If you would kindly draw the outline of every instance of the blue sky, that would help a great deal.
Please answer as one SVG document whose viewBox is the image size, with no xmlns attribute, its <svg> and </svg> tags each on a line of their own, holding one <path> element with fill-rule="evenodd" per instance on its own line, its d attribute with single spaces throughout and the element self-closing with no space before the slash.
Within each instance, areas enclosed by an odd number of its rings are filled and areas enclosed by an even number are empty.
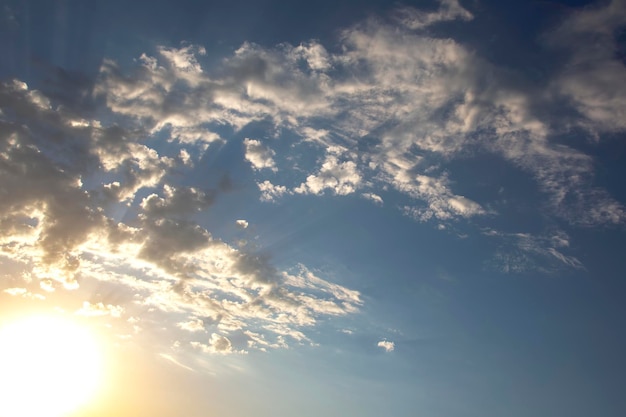
<svg viewBox="0 0 626 417">
<path fill-rule="evenodd" d="M 624 325 L 626 189 L 623 184 L 626 122 L 626 3 L 617 0 L 601 2 L 448 0 L 403 2 L 161 1 L 67 1 L 2 1 L 0 92 L 0 310 L 2 321 L 29 311 L 57 312 L 86 321 L 107 339 L 111 375 L 101 401 L 81 415 L 190 416 L 557 416 L 624 416 Z"/>
</svg>

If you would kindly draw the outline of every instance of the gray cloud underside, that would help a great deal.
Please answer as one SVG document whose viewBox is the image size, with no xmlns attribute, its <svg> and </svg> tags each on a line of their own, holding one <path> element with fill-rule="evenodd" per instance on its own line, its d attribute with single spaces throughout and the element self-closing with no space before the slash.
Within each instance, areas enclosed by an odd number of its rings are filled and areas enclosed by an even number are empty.
<svg viewBox="0 0 626 417">
<path fill-rule="evenodd" d="M 223 353 L 240 351 L 234 340 L 245 340 L 248 347 L 264 348 L 286 346 L 286 340 L 308 341 L 302 330 L 322 317 L 353 313 L 361 303 L 358 293 L 319 278 L 302 265 L 291 271 L 278 271 L 267 258 L 237 249 L 217 239 L 189 216 L 210 208 L 220 191 L 177 185 L 172 174 L 194 169 L 194 155 L 224 140 L 211 126 L 230 126 L 236 131 L 257 121 L 271 121 L 278 131 L 290 131 L 292 152 L 313 147 L 319 152 L 318 164 L 291 183 L 282 183 L 276 175 L 291 166 L 270 138 L 244 140 L 245 158 L 253 165 L 261 200 L 274 201 L 299 194 L 359 194 L 381 204 L 380 190 L 394 190 L 409 199 L 402 211 L 420 221 L 446 222 L 498 213 L 488 208 L 491 202 L 459 194 L 447 165 L 457 157 L 487 152 L 500 157 L 533 176 L 551 214 L 576 225 L 623 224 L 624 206 L 593 183 L 593 159 L 575 148 L 556 143 L 552 136 L 577 129 L 588 132 L 590 139 L 601 140 L 602 133 L 623 131 L 625 65 L 612 54 L 614 30 L 625 22 L 624 7 L 618 2 L 574 13 L 544 38 L 546 46 L 568 52 L 572 63 L 541 86 L 485 60 L 452 39 L 429 36 L 427 26 L 450 20 L 470 21 L 473 16 L 455 1 L 447 0 L 436 12 L 426 13 L 407 8 L 399 9 L 389 21 L 374 18 L 343 31 L 337 51 L 330 51 L 316 41 L 267 48 L 246 42 L 213 73 L 205 72 L 200 63 L 205 52 L 201 46 L 159 47 L 155 56 L 141 55 L 136 68 L 126 72 L 114 61 L 105 59 L 91 95 L 95 103 L 104 103 L 108 114 L 101 120 L 64 105 L 16 80 L 0 87 L 0 243 L 3 254 L 32 268 L 32 274 L 50 286 L 76 287 L 82 276 L 133 288 L 139 296 L 133 306 L 176 314 L 181 331 L 193 329 L 200 319 L 211 335 L 193 345 L 201 351 Z M 565 256 L 549 239 L 516 236 L 526 253 L 549 253 L 567 266 L 581 267 L 576 259 Z M 566 105 L 574 115 L 565 125 L 544 115 L 544 108 Z M 165 135 L 176 152 L 159 154 L 155 137 Z M 575 51 L 564 40 L 571 36 L 579 40 Z M 601 48 L 593 39 L 604 38 Z"/>
</svg>

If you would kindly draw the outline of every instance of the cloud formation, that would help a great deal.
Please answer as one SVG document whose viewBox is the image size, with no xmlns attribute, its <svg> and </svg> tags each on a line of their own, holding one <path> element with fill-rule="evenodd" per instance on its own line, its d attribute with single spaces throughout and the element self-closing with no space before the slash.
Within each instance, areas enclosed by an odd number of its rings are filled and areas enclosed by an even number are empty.
<svg viewBox="0 0 626 417">
<path fill-rule="evenodd" d="M 262 140 L 243 137 L 243 155 L 237 157 L 249 163 L 260 201 L 278 203 L 289 198 L 361 195 L 375 204 L 394 207 L 419 222 L 435 222 L 439 228 L 462 221 L 480 222 L 500 214 L 492 197 L 471 188 L 457 165 L 489 155 L 530 176 L 542 196 L 541 214 L 575 226 L 624 224 L 624 205 L 594 182 L 594 158 L 558 137 L 578 127 L 596 143 L 601 133 L 624 131 L 626 67 L 615 55 L 615 30 L 626 22 L 626 10 L 619 0 L 572 13 L 541 39 L 545 46 L 565 53 L 568 63 L 541 86 L 519 72 L 497 66 L 448 36 L 434 36 L 427 28 L 447 21 L 470 25 L 473 15 L 455 0 L 442 0 L 433 12 L 401 7 L 388 18 L 374 17 L 343 30 L 333 50 L 314 40 L 266 47 L 246 42 L 209 72 L 202 67 L 207 51 L 200 45 L 160 46 L 139 56 L 134 67 L 105 58 L 89 98 L 99 111 L 87 110 L 15 80 L 0 84 L 0 249 L 3 255 L 30 271 L 45 291 L 76 288 L 84 278 L 132 290 L 137 297 L 124 306 L 92 300 L 77 311 L 84 315 L 129 316 L 142 309 L 169 316 L 190 346 L 207 353 L 232 353 L 251 348 L 266 349 L 310 341 L 305 331 L 322 318 L 354 314 L 363 303 L 359 292 L 332 283 L 302 264 L 279 269 L 268 254 L 244 250 L 216 237 L 200 219 L 231 186 L 210 177 L 203 186 L 180 179 L 201 177 L 197 164 L 208 150 L 234 139 L 240 148 L 245 127 L 271 126 Z M 565 253 L 568 239 L 488 230 L 492 237 L 515 242 L 522 256 L 547 258 L 573 268 L 583 267 L 579 260 Z M 568 118 L 568 127 L 549 117 L 561 105 L 575 115 Z M 24 297 L 32 290 L 12 285 L 5 293 Z M 521 262 L 500 261 L 501 270 L 515 270 Z M 390 352 L 393 342 L 381 341 L 378 346 Z M 246 220 L 237 220 L 238 227 L 247 228 Z M 569 39 L 579 40 L 575 49 Z"/>
<path fill-rule="evenodd" d="M 141 66 L 135 74 L 124 75 L 114 62 L 105 62 L 98 90 L 113 111 L 138 119 L 153 132 L 165 129 L 172 133 L 187 128 L 210 136 L 206 141 L 217 140 L 209 125 L 226 123 L 236 129 L 264 119 L 296 136 L 293 147 L 312 142 L 322 152 L 317 165 L 294 184 L 277 185 L 260 171 L 258 183 L 263 201 L 274 201 L 286 194 L 349 195 L 364 187 L 364 183 L 391 188 L 412 198 L 414 203 L 402 207 L 405 213 L 423 222 L 431 219 L 451 221 L 490 213 L 476 197 L 456 193 L 445 164 L 458 158 L 483 152 L 494 154 L 529 173 L 535 179 L 553 213 L 574 224 L 623 223 L 624 206 L 593 184 L 593 160 L 581 151 L 553 141 L 550 136 L 563 130 L 558 121 L 546 119 L 537 109 L 560 105 L 557 95 L 570 96 L 572 105 L 585 117 L 577 122 L 596 131 L 620 131 L 624 104 L 617 89 L 604 86 L 601 80 L 611 80 L 612 85 L 620 85 L 624 65 L 614 58 L 611 27 L 616 28 L 623 22 L 623 7 L 616 1 L 604 7 L 575 13 L 545 37 L 547 47 L 569 50 L 571 43 L 561 41 L 578 35 L 583 40 L 596 35 L 607 38 L 607 45 L 591 55 L 573 49 L 571 64 L 551 82 L 552 87 L 542 94 L 530 81 L 512 82 L 525 76 L 484 60 L 450 38 L 438 38 L 417 30 L 441 21 L 470 21 L 473 16 L 456 1 L 442 1 L 438 10 L 427 12 L 405 7 L 396 10 L 391 23 L 376 17 L 342 31 L 340 52 L 330 52 L 314 40 L 295 47 L 284 43 L 272 49 L 245 42 L 213 75 L 205 73 L 198 61 L 202 47 L 158 48 L 158 57 L 141 56 Z M 256 170 L 280 171 L 289 168 L 276 162 L 276 151 L 255 139 L 244 139 L 245 157 Z"/>
<path fill-rule="evenodd" d="M 391 352 L 395 350 L 395 343 L 391 341 L 386 340 L 382 340 L 377 343 L 377 346 L 381 348 L 386 352 Z"/>
<path fill-rule="evenodd" d="M 247 138 L 244 139 L 245 153 L 245 157 L 251 164 L 253 168 L 258 170 L 266 168 L 276 171 L 276 166 L 273 157 L 276 153 L 257 140 Z"/>
</svg>

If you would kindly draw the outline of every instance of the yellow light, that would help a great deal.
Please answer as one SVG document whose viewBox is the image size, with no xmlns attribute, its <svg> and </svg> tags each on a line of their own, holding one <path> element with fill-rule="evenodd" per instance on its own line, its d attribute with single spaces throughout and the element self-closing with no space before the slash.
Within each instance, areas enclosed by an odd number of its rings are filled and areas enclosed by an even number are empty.
<svg viewBox="0 0 626 417">
<path fill-rule="evenodd" d="M 85 404 L 95 393 L 101 378 L 102 370 L 102 357 L 96 338 L 84 327 L 62 317 L 36 316 L 14 321 L 0 329 L 0 417 L 61 417 Z"/>
</svg>

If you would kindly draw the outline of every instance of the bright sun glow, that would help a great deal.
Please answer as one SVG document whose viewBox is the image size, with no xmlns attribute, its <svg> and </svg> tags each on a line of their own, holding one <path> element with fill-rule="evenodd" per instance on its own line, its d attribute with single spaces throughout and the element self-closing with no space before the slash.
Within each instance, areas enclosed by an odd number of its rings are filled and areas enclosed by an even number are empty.
<svg viewBox="0 0 626 417">
<path fill-rule="evenodd" d="M 17 320 L 0 329 L 0 417 L 60 417 L 74 410 L 85 403 L 94 395 L 101 378 L 102 364 L 101 352 L 94 336 L 85 328 L 67 319 L 43 316 L 38 316 Z"/>
</svg>

